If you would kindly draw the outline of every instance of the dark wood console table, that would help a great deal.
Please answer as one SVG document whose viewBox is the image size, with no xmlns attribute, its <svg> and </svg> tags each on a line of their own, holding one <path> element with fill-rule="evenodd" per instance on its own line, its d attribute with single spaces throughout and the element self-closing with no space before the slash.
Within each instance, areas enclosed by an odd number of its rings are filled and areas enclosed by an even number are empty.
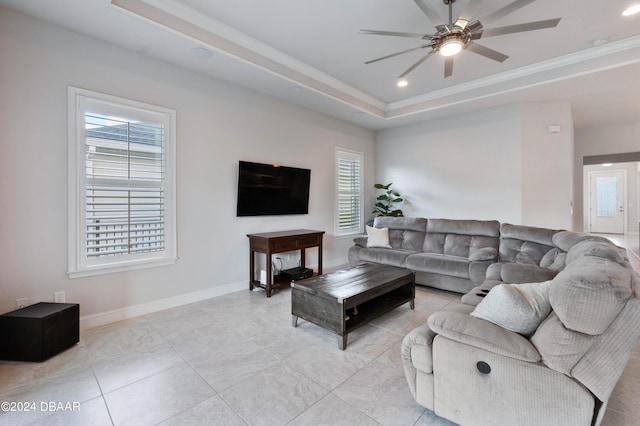
<svg viewBox="0 0 640 426">
<path fill-rule="evenodd" d="M 272 290 L 275 289 L 290 286 L 290 281 L 287 280 L 276 283 L 273 282 L 272 271 L 272 254 L 300 250 L 301 256 L 300 267 L 305 268 L 305 249 L 314 247 L 318 247 L 318 275 L 322 275 L 322 244 L 324 231 L 304 230 L 298 230 L 284 231 L 254 234 L 246 234 L 250 241 L 250 290 L 257 286 L 266 289 L 266 293 L 267 297 L 271 297 Z M 260 281 L 255 279 L 255 253 L 262 253 L 266 254 L 266 284 L 261 284 Z"/>
</svg>

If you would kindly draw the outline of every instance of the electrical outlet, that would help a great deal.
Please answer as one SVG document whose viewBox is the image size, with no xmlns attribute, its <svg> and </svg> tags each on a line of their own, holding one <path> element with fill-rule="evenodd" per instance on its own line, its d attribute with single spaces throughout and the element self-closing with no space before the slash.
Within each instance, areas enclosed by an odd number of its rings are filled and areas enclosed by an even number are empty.
<svg viewBox="0 0 640 426">
<path fill-rule="evenodd" d="M 26 307 L 28 304 L 28 298 L 19 298 L 21 299 L 16 299 L 16 308 L 19 309 Z"/>
<path fill-rule="evenodd" d="M 65 303 L 65 292 L 63 291 L 59 291 L 54 293 L 54 302 L 57 303 Z"/>
</svg>

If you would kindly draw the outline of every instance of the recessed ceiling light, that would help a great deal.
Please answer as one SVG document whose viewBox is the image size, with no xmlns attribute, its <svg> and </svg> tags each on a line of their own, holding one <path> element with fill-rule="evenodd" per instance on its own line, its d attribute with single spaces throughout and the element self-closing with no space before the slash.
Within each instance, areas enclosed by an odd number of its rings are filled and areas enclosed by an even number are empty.
<svg viewBox="0 0 640 426">
<path fill-rule="evenodd" d="M 633 15 L 640 12 L 640 4 L 636 4 L 624 10 L 622 14 L 624 16 L 628 16 Z"/>
<path fill-rule="evenodd" d="M 610 167 L 614 164 L 612 163 L 603 163 L 602 166 L 606 167 Z"/>
<path fill-rule="evenodd" d="M 212 58 L 213 54 L 210 50 L 202 47 L 195 47 L 191 49 L 191 51 L 192 55 L 197 58 L 204 59 Z"/>
<path fill-rule="evenodd" d="M 404 87 L 408 86 L 408 81 L 403 79 L 401 79 L 396 82 L 397 87 Z"/>
<path fill-rule="evenodd" d="M 302 87 L 295 85 L 293 85 L 288 87 L 288 91 L 293 94 L 298 95 L 302 93 L 304 89 Z"/>
</svg>

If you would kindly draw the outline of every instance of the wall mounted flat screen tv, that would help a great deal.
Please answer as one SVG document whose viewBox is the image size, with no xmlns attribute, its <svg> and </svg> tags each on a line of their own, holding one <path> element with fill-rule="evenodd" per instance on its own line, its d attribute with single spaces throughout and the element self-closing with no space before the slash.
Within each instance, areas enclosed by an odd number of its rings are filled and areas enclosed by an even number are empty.
<svg viewBox="0 0 640 426">
<path fill-rule="evenodd" d="M 302 214 L 308 214 L 310 175 L 311 170 L 307 169 L 240 161 L 238 177 L 237 212 L 237 216 L 287 215 Z"/>
</svg>

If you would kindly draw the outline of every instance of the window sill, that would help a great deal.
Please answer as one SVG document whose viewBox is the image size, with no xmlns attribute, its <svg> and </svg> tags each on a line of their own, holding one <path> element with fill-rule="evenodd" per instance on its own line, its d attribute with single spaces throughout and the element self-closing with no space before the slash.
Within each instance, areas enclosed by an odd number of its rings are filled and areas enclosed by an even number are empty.
<svg viewBox="0 0 640 426">
<path fill-rule="evenodd" d="M 161 259 L 138 261 L 134 262 L 105 265 L 98 265 L 76 270 L 66 272 L 68 276 L 71 279 L 86 277 L 100 275 L 144 269 L 175 264 L 177 262 L 177 258 L 171 258 L 169 259 Z"/>
</svg>

